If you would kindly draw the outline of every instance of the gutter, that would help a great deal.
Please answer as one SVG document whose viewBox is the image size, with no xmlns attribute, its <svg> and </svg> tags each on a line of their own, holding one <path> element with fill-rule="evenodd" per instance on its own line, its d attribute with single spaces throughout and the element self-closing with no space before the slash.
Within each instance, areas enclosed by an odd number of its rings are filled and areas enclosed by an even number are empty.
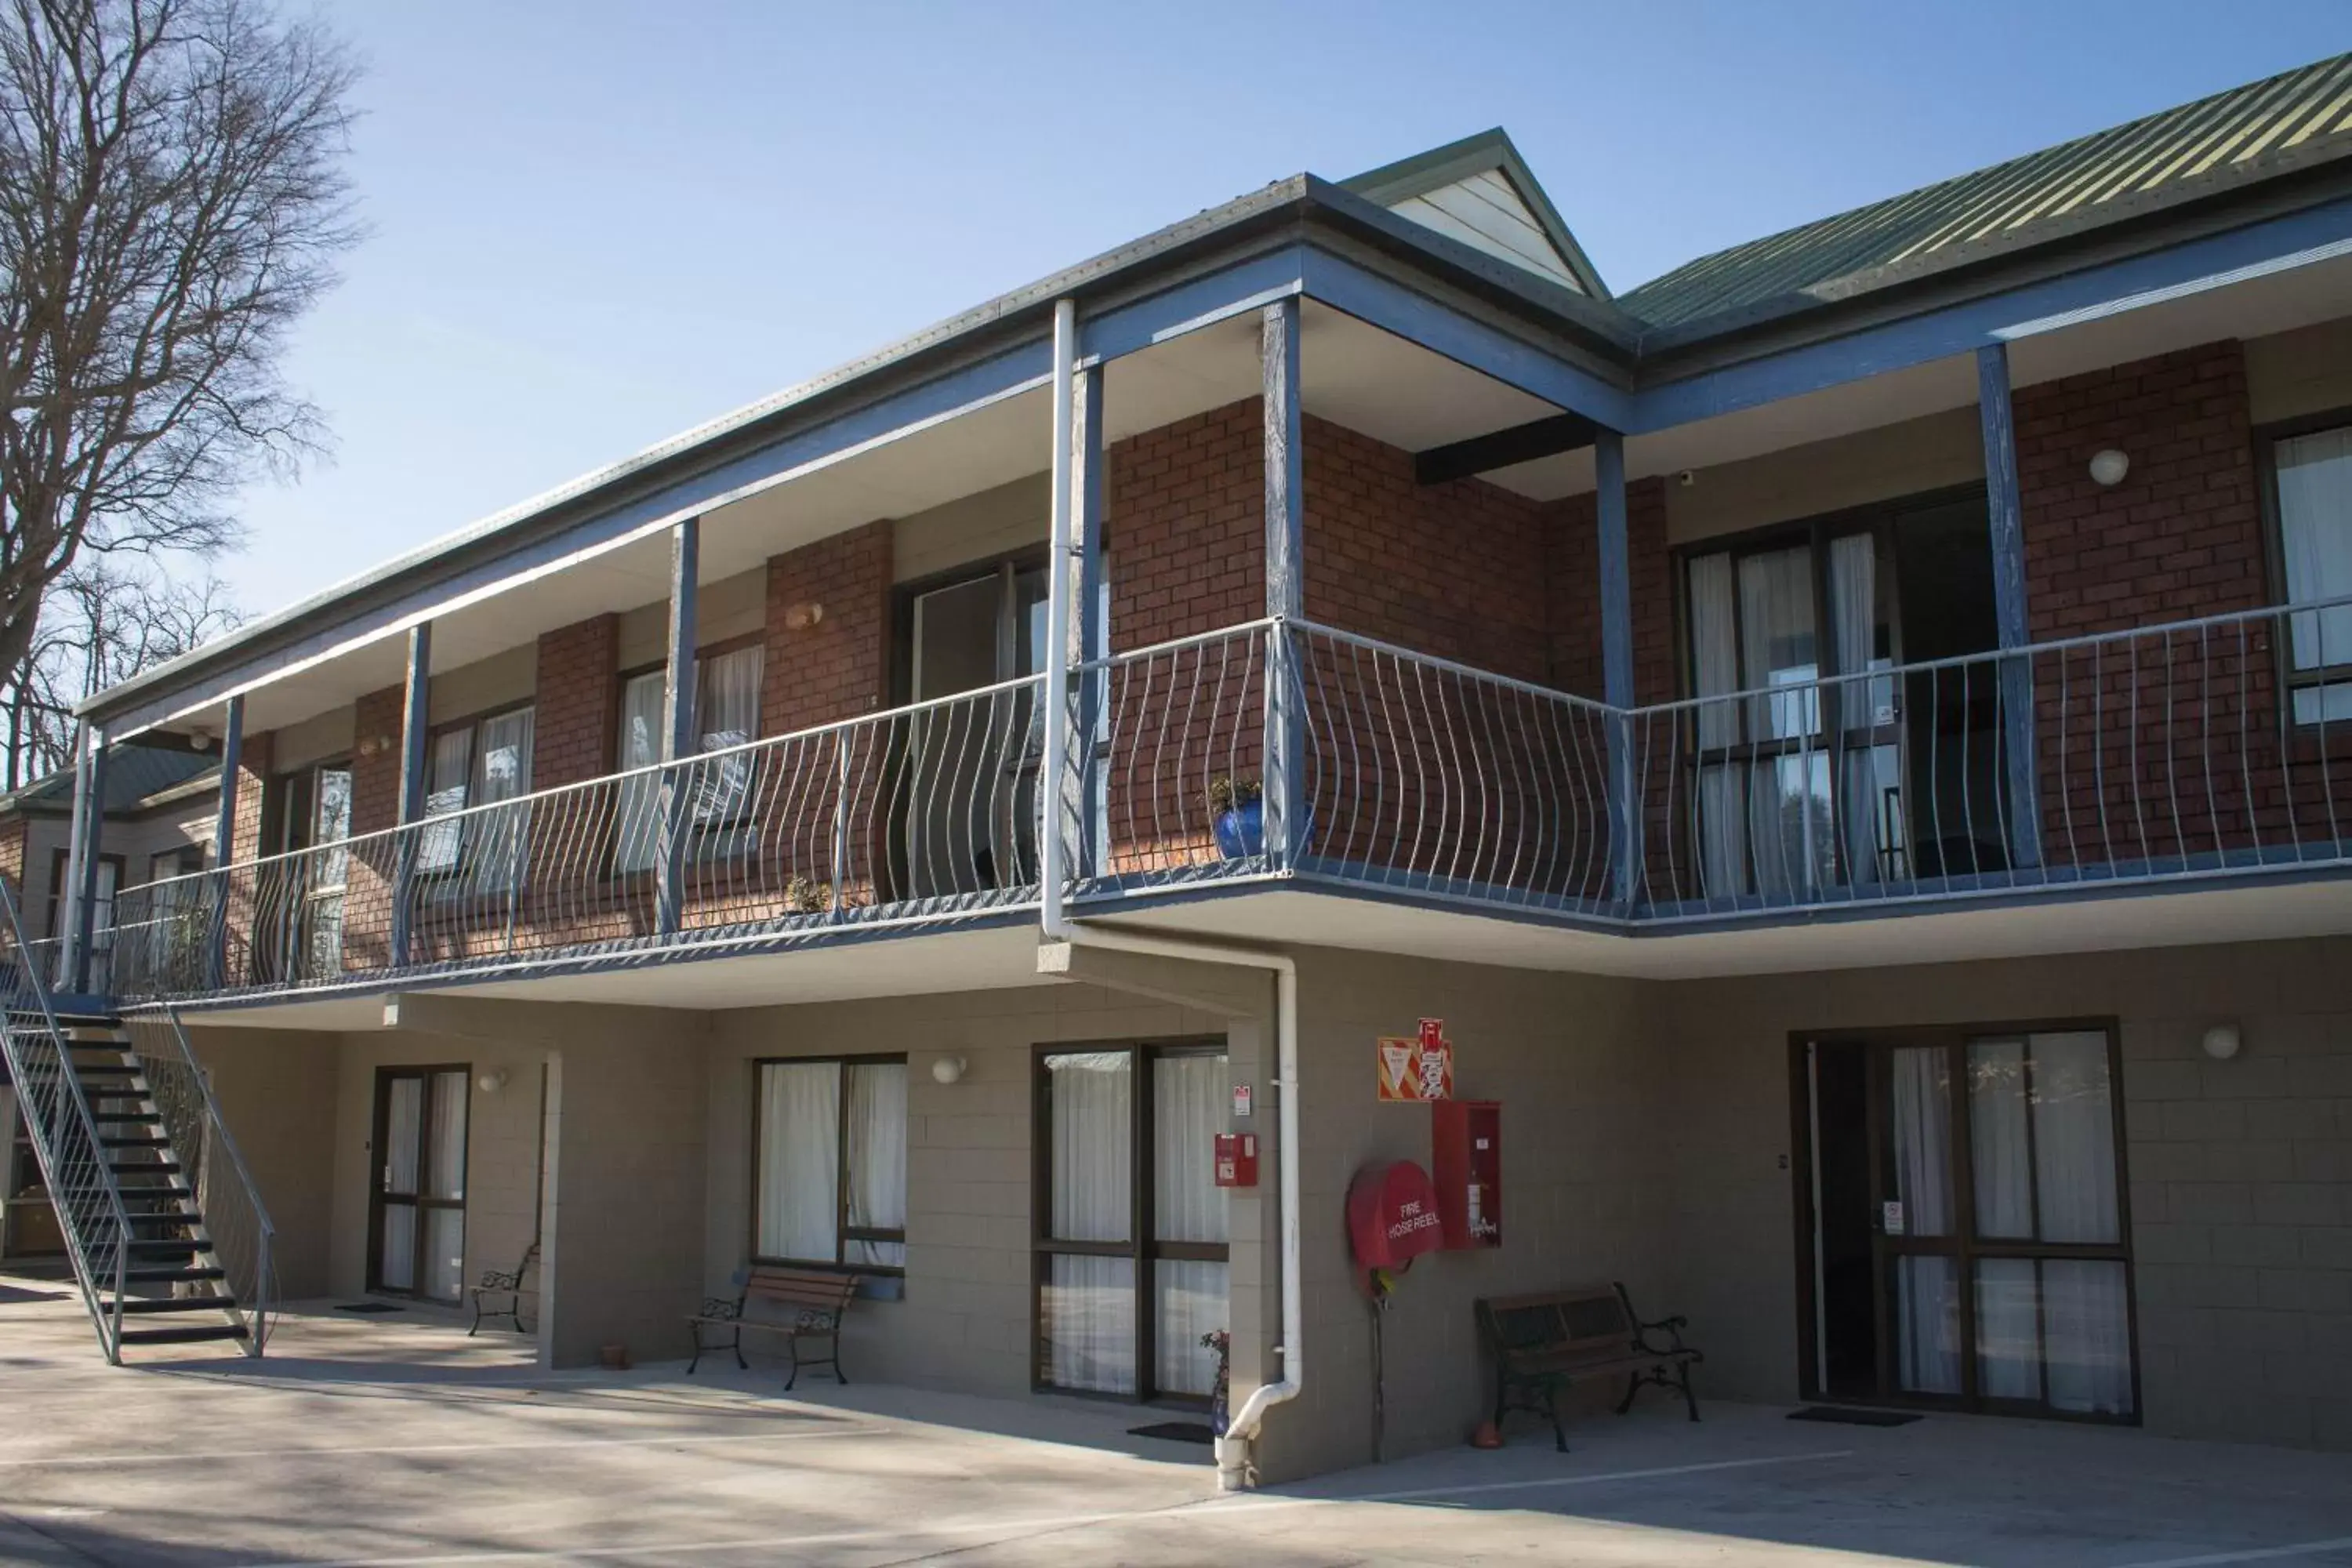
<svg viewBox="0 0 2352 1568">
<path fill-rule="evenodd" d="M 1046 668 L 1045 745 L 1040 797 L 1040 951 L 1047 944 L 1087 946 L 1148 956 L 1271 971 L 1276 981 L 1275 1087 L 1277 1098 L 1276 1162 L 1280 1226 L 1281 1336 L 1275 1348 L 1282 1375 L 1254 1389 L 1214 1444 L 1221 1491 L 1243 1490 L 1253 1479 L 1252 1448 L 1267 1409 L 1297 1397 L 1302 1389 L 1304 1357 L 1299 1148 L 1297 978 L 1295 960 L 1277 952 L 1139 934 L 1082 923 L 1068 914 L 1065 898 L 1065 846 L 1056 817 L 1069 758 L 1071 582 L 1083 551 L 1074 535 L 1074 402 L 1078 342 L 1075 299 L 1065 296 L 1054 310 L 1053 460 L 1048 621 L 1057 643 Z"/>
</svg>

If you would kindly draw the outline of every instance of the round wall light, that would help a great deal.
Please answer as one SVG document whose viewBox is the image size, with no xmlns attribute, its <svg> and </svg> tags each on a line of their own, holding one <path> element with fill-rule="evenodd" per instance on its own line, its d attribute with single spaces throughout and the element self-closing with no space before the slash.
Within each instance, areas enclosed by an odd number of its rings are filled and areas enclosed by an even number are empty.
<svg viewBox="0 0 2352 1568">
<path fill-rule="evenodd" d="M 931 1072 L 935 1081 L 942 1085 L 951 1085 L 958 1082 L 964 1076 L 967 1067 L 966 1059 L 961 1056 L 950 1055 L 937 1058 L 932 1065 Z"/>
<path fill-rule="evenodd" d="M 2090 476 L 2095 483 L 2104 488 L 2111 488 L 2121 482 L 2129 472 L 2130 461 L 2127 454 L 2116 448 L 2106 448 L 2095 453 L 2089 461 L 2088 469 Z"/>
<path fill-rule="evenodd" d="M 2242 1048 L 2242 1031 L 2237 1024 L 2225 1022 L 2210 1026 L 2204 1031 L 2201 1040 L 2201 1047 L 2205 1055 L 2215 1060 L 2228 1060 L 2237 1056 Z"/>
<path fill-rule="evenodd" d="M 484 1094 L 492 1094 L 502 1090 L 509 1080 L 509 1076 L 505 1069 L 493 1069 L 480 1074 L 475 1080 L 477 1089 Z"/>
</svg>

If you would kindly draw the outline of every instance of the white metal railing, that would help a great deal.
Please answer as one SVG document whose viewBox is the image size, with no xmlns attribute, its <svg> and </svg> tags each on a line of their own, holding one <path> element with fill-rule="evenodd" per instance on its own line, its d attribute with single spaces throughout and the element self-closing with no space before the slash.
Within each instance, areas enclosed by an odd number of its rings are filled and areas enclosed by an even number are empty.
<svg viewBox="0 0 2352 1568">
<path fill-rule="evenodd" d="M 949 919 L 1035 899 L 1042 679 L 1029 677 L 876 714 L 428 817 L 414 824 L 121 890 L 116 900 L 110 971 L 114 990 L 131 998 L 346 985 L 394 971 L 537 962 L 557 953 L 730 942 L 846 923 Z"/>
<path fill-rule="evenodd" d="M 1264 619 L 1078 664 L 1071 679 L 1071 764 L 1055 820 L 1071 845 L 1072 893 L 1097 902 L 1199 882 L 1300 875 L 1379 887 L 1410 897 L 1624 924 L 2336 866 L 2352 858 L 2352 670 L 2325 671 L 2352 663 L 2352 600 L 2259 610 L 1706 696 L 1626 710 L 1311 622 Z M 353 984 L 398 970 L 544 963 L 550 956 L 761 941 L 857 921 L 913 924 L 1034 901 L 1042 787 L 1043 681 L 1034 678 L 441 816 L 411 826 L 119 892 L 110 961 L 112 988 L 134 998 Z M 1286 784 L 1296 805 L 1286 834 L 1266 825 L 1268 786 Z"/>
</svg>

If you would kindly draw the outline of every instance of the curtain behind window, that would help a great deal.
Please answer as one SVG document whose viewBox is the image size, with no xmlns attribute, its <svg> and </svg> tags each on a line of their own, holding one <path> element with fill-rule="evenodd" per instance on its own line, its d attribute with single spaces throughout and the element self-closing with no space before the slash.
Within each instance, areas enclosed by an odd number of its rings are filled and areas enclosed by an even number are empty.
<svg viewBox="0 0 2352 1568">
<path fill-rule="evenodd" d="M 1050 1083 L 1052 1183 L 1049 1229 L 1057 1240 L 1122 1242 L 1129 1239 L 1132 1058 L 1127 1051 L 1057 1053 L 1045 1058 Z M 1132 1258 L 1055 1254 L 1050 1257 L 1042 1311 L 1049 1383 L 1069 1388 L 1131 1394 L 1136 1385 L 1135 1271 Z"/>
<path fill-rule="evenodd" d="M 660 738 L 665 687 L 663 672 L 656 671 L 632 678 L 624 684 L 616 755 L 621 772 L 649 768 L 661 760 Z M 646 773 L 625 778 L 619 788 L 614 870 L 627 872 L 648 870 L 654 864 L 657 838 L 658 774 Z"/>
<path fill-rule="evenodd" d="M 1953 1214 L 1948 1140 L 1951 1114 L 1948 1059 L 1941 1047 L 1900 1047 L 1890 1053 L 1891 1089 L 1890 1125 L 1897 1198 L 1902 1205 L 1904 1231 L 1912 1236 L 1949 1236 Z M 1956 1394 L 1961 1391 L 1956 1262 L 1948 1257 L 1906 1254 L 1897 1261 L 1897 1369 L 1900 1387 L 1914 1392 Z"/>
<path fill-rule="evenodd" d="M 904 1063 L 850 1063 L 845 1069 L 846 1119 L 848 1136 L 846 1216 L 850 1227 L 904 1230 L 906 1223 L 906 1161 L 908 1067 Z M 845 1261 L 903 1268 L 907 1258 L 904 1242 L 848 1238 L 845 1243 Z"/>
<path fill-rule="evenodd" d="M 744 745 L 758 736 L 762 648 L 755 646 L 700 661 L 698 675 L 698 731 L 702 752 L 719 752 Z M 748 803 L 752 773 L 752 758 L 734 753 L 697 768 L 692 809 L 697 823 L 725 822 L 740 816 Z"/>
<path fill-rule="evenodd" d="M 812 1262 L 836 1262 L 838 1216 L 836 1183 L 840 1163 L 840 1064 L 831 1062 L 763 1063 L 760 1068 L 760 1133 L 756 1247 L 761 1257 Z"/>
<path fill-rule="evenodd" d="M 426 818 L 444 816 L 465 808 L 471 774 L 473 731 L 467 727 L 431 737 L 428 758 L 427 789 L 423 813 Z M 417 866 L 425 871 L 446 870 L 458 865 L 462 841 L 462 824 L 446 822 L 425 826 L 419 832 Z"/>
<path fill-rule="evenodd" d="M 519 798 L 530 793 L 534 710 L 526 708 L 483 721 L 472 788 L 474 804 L 486 806 Z M 468 855 L 475 871 L 474 881 L 486 888 L 511 888 L 520 884 L 522 857 L 527 853 L 527 810 L 485 811 L 469 819 L 466 834 Z"/>
<path fill-rule="evenodd" d="M 1215 1243 L 1227 1240 L 1227 1192 L 1213 1184 L 1213 1136 L 1224 1128 L 1224 1097 L 1229 1084 L 1226 1058 L 1221 1055 L 1164 1055 L 1153 1059 L 1154 1228 L 1157 1240 Z M 1213 1391 L 1216 1356 L 1199 1342 L 1203 1335 L 1228 1326 L 1228 1264 L 1211 1260 L 1159 1259 L 1155 1263 L 1156 1385 L 1160 1392 L 1205 1395 Z"/>
<path fill-rule="evenodd" d="M 2352 426 L 2277 441 L 2274 449 L 2280 531 L 2288 600 L 2292 605 L 2352 596 Z M 2352 605 L 2291 616 L 2291 647 L 2294 669 L 2306 671 L 2352 663 Z M 2301 689 L 2294 695 L 2294 718 L 2300 723 L 2352 721 L 2352 682 Z"/>
</svg>

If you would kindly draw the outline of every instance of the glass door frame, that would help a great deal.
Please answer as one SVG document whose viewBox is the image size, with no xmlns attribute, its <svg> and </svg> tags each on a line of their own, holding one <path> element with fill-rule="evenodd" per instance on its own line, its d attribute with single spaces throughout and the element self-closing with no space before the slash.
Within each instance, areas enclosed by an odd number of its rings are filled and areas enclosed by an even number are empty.
<svg viewBox="0 0 2352 1568">
<path fill-rule="evenodd" d="M 1798 1302 L 1800 1396 L 1813 1403 L 1898 1406 L 2127 1426 L 2142 1424 L 2141 1363 L 2119 1021 L 2113 1017 L 2074 1017 L 1887 1029 L 1804 1031 L 1790 1036 Z M 1968 1070 L 1970 1043 L 2065 1033 L 2099 1033 L 2105 1037 L 2118 1239 L 2113 1244 L 2063 1243 L 1977 1237 L 1974 1151 Z M 2124 1267 L 2126 1336 L 2130 1363 L 2131 1413 L 2126 1415 L 2064 1411 L 2040 1402 L 1997 1398 L 1982 1394 L 1976 1274 L 1978 1261 L 2000 1258 L 2112 1260 Z M 1808 1047 L 1855 1045 L 1867 1049 L 1869 1170 L 1877 1388 L 1863 1398 L 1830 1394 L 1822 1363 L 1815 1275 L 1816 1149 Z M 1945 1050 L 1950 1086 L 1948 1141 L 1954 1226 L 1948 1236 L 1890 1237 L 1885 1232 L 1890 1066 L 1895 1049 L 1924 1047 Z M 1895 1259 L 1906 1255 L 1950 1257 L 1956 1260 L 1961 1390 L 1957 1396 L 1907 1392 L 1895 1385 L 1896 1328 L 1892 1281 Z"/>
<path fill-rule="evenodd" d="M 1167 1057 L 1231 1057 L 1228 1039 L 1213 1036 L 1148 1040 L 1038 1043 L 1033 1049 L 1032 1153 L 1033 1157 L 1031 1333 L 1033 1392 L 1132 1404 L 1161 1404 L 1207 1409 L 1211 1400 L 1203 1395 L 1162 1391 L 1158 1387 L 1157 1262 L 1231 1262 L 1231 1243 L 1162 1241 L 1156 1237 L 1157 1161 L 1154 1062 Z M 1052 1078 L 1045 1060 L 1055 1054 L 1127 1053 L 1130 1062 L 1128 1156 L 1130 1185 L 1128 1240 L 1122 1242 L 1074 1241 L 1052 1237 Z M 1050 1381 L 1045 1302 L 1052 1258 L 1061 1254 L 1131 1259 L 1134 1308 L 1134 1394 L 1070 1388 Z"/>
<path fill-rule="evenodd" d="M 365 1293 L 450 1305 L 462 1304 L 465 1279 L 461 1262 L 457 1293 L 447 1299 L 428 1295 L 425 1289 L 431 1230 L 425 1216 L 433 1210 L 457 1210 L 463 1222 L 469 1187 L 472 1074 L 469 1063 L 379 1066 L 375 1071 L 371 1126 Z M 418 1193 L 401 1195 L 398 1201 L 416 1213 L 410 1288 L 389 1287 L 381 1282 L 389 1164 L 390 1084 L 402 1079 L 415 1079 L 420 1084 L 417 1139 Z M 436 1076 L 449 1072 L 464 1076 L 467 1132 L 458 1151 L 457 1198 L 433 1198 L 426 1194 L 434 1136 L 432 1082 Z"/>
</svg>

